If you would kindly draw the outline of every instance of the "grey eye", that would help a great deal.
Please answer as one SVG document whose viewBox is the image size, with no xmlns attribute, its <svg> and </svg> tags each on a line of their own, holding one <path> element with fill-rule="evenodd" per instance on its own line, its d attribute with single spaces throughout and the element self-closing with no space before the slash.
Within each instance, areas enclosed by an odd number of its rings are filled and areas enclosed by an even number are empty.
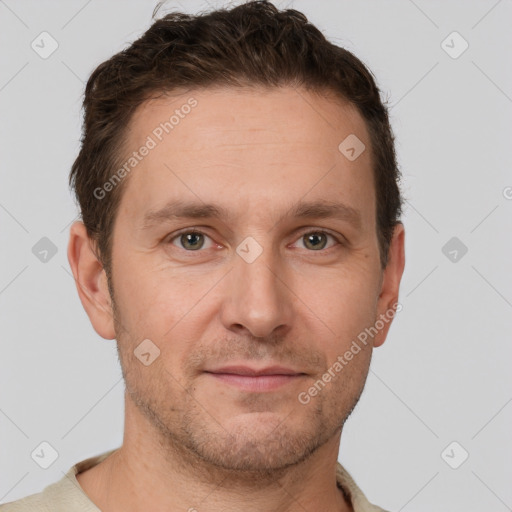
<svg viewBox="0 0 512 512">
<path fill-rule="evenodd" d="M 200 231 L 189 230 L 176 235 L 170 242 L 174 245 L 182 249 L 189 251 L 197 251 L 203 248 L 209 248 L 205 247 L 205 243 L 209 237 L 203 233 L 199 232 Z"/>
<path fill-rule="evenodd" d="M 302 236 L 306 247 L 311 248 L 315 250 L 325 248 L 327 241 L 326 239 L 327 237 L 325 233 L 317 233 L 313 232 Z"/>
</svg>

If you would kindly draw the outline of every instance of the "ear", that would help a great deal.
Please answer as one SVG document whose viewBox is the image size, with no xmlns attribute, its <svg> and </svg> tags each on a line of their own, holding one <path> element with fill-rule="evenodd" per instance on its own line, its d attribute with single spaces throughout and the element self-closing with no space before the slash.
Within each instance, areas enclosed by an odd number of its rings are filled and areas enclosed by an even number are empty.
<svg viewBox="0 0 512 512">
<path fill-rule="evenodd" d="M 383 272 L 381 290 L 377 304 L 377 322 L 380 318 L 384 325 L 382 329 L 379 329 L 374 338 L 373 346 L 378 347 L 382 345 L 386 339 L 390 327 L 395 314 L 403 308 L 398 304 L 399 288 L 405 265 L 405 231 L 402 223 L 398 223 L 395 227 L 389 249 L 388 258 L 388 263 Z"/>
<path fill-rule="evenodd" d="M 76 220 L 71 227 L 67 255 L 75 281 L 80 299 L 93 327 L 98 334 L 105 339 L 115 339 L 115 333 L 112 309 L 106 274 L 94 251 L 95 245 L 88 235 L 84 223 Z"/>
</svg>

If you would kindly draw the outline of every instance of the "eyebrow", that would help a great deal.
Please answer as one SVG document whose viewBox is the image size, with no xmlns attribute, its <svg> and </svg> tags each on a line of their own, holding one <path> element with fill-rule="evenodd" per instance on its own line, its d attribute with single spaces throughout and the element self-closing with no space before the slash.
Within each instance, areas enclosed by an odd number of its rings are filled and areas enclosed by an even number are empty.
<svg viewBox="0 0 512 512">
<path fill-rule="evenodd" d="M 238 216 L 222 206 L 211 203 L 193 202 L 178 200 L 172 200 L 160 209 L 147 211 L 141 222 L 141 229 L 145 230 L 163 222 L 181 219 L 202 219 L 217 218 L 229 222 Z M 324 200 L 300 201 L 289 210 L 280 215 L 276 224 L 287 218 L 295 218 L 324 219 L 331 218 L 349 222 L 357 228 L 361 228 L 362 222 L 361 212 L 352 207 L 340 202 Z"/>
</svg>

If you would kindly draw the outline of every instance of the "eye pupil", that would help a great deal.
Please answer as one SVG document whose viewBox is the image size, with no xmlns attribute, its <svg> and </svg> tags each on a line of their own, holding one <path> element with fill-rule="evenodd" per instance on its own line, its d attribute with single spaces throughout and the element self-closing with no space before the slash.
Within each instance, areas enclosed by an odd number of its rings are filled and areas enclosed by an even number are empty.
<svg viewBox="0 0 512 512">
<path fill-rule="evenodd" d="M 195 246 L 194 242 L 197 242 L 197 238 L 203 237 L 201 236 L 203 235 L 199 233 L 195 233 L 191 232 L 193 233 L 186 233 L 181 235 L 181 242 L 183 246 L 183 247 L 193 249 L 191 250 L 196 250 L 201 248 L 204 242 L 204 239 L 201 239 L 201 244 L 200 242 L 199 246 Z M 192 247 L 186 245 L 191 241 Z"/>
<path fill-rule="evenodd" d="M 187 250 L 192 251 L 197 251 L 203 247 L 205 241 L 204 236 L 201 232 L 189 231 L 178 236 L 182 247 Z M 326 247 L 328 240 L 327 234 L 320 231 L 318 232 L 311 232 L 304 235 L 303 240 L 306 248 L 311 249 L 316 251 L 324 249 Z"/>
<path fill-rule="evenodd" d="M 326 238 L 325 234 L 319 233 L 310 233 L 312 234 L 305 235 L 306 245 L 307 247 L 310 242 L 312 242 L 312 245 L 313 249 L 318 249 L 318 248 L 322 249 L 325 247 L 326 243 Z M 324 239 L 323 243 L 318 244 L 316 243 L 320 237 L 323 237 Z"/>
</svg>

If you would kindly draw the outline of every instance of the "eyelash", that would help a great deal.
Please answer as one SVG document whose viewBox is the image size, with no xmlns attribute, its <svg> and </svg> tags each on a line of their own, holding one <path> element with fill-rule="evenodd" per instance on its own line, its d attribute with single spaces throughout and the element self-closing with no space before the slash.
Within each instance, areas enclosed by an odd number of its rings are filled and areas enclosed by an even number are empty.
<svg viewBox="0 0 512 512">
<path fill-rule="evenodd" d="M 316 252 L 321 253 L 325 253 L 339 246 L 345 245 L 339 236 L 335 235 L 329 231 L 321 229 L 316 229 L 316 230 L 308 228 L 308 230 L 300 233 L 299 238 L 301 238 L 309 234 L 324 234 L 334 239 L 337 244 L 327 248 L 321 249 L 317 251 L 311 250 L 307 251 L 313 253 Z M 209 235 L 197 229 L 193 228 L 187 228 L 177 232 L 173 234 L 171 238 L 167 237 L 167 243 L 173 245 L 172 242 L 177 239 L 184 234 L 196 234 L 203 235 L 211 239 Z M 189 253 L 204 252 L 204 250 L 200 249 L 194 251 L 175 246 L 185 252 Z"/>
</svg>

